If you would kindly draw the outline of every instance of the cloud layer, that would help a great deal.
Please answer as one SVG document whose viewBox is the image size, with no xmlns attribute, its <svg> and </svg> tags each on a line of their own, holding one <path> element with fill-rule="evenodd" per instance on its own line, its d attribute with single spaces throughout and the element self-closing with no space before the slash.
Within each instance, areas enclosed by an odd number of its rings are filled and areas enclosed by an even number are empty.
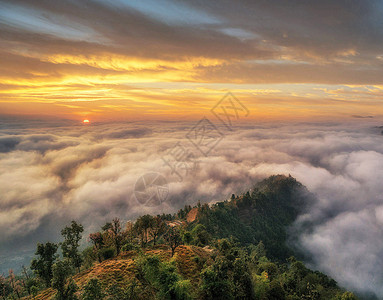
<svg viewBox="0 0 383 300">
<path fill-rule="evenodd" d="M 96 230 L 105 222 L 116 216 L 126 220 L 148 213 L 170 212 L 199 200 L 211 202 L 228 198 L 231 194 L 243 192 L 260 179 L 273 174 L 291 174 L 308 187 L 317 196 L 318 201 L 311 204 L 309 212 L 301 216 L 295 226 L 303 231 L 298 245 L 314 256 L 312 266 L 326 272 L 348 288 L 375 293 L 382 297 L 383 240 L 382 231 L 383 220 L 382 187 L 383 173 L 383 147 L 381 131 L 372 120 L 355 121 L 349 124 L 243 124 L 230 131 L 212 119 L 224 137 L 207 157 L 201 154 L 185 136 L 195 124 L 190 122 L 120 123 L 94 124 L 90 126 L 39 124 L 16 123 L 1 130 L 0 141 L 0 189 L 1 193 L 0 228 L 8 228 L 0 233 L 1 257 L 14 260 L 26 251 L 31 251 L 37 241 L 58 240 L 60 228 L 74 218 L 86 225 L 87 231 Z M 157 172 L 165 177 L 168 183 L 169 195 L 165 202 L 157 206 L 143 205 L 134 196 L 134 188 L 137 181 L 143 174 Z M 162 160 L 168 158 L 177 143 L 196 157 L 198 162 L 189 172 L 182 172 L 182 179 Z M 312 225 L 306 228 L 308 220 Z"/>
</svg>

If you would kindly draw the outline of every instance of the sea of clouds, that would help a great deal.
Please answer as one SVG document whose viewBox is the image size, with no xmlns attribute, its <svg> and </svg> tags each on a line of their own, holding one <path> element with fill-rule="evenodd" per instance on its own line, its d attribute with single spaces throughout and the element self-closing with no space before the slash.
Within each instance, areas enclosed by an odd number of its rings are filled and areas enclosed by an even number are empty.
<svg viewBox="0 0 383 300">
<path fill-rule="evenodd" d="M 299 238 L 298 246 L 314 256 L 309 265 L 333 276 L 341 285 L 358 291 L 371 292 L 383 298 L 383 137 L 377 121 L 360 119 L 350 123 L 306 123 L 294 124 L 256 123 L 238 124 L 230 130 L 217 124 L 208 132 L 210 152 L 205 157 L 191 141 L 199 132 L 193 130 L 196 122 L 129 122 L 92 124 L 88 126 L 68 121 L 49 122 L 2 119 L 0 125 L 0 264 L 2 271 L 12 265 L 23 263 L 32 254 L 37 242 L 56 241 L 60 240 L 60 229 L 74 218 L 85 225 L 87 233 L 98 229 L 106 222 L 117 216 L 124 220 L 132 220 L 140 215 L 148 213 L 154 214 L 174 212 L 186 204 L 217 201 L 229 198 L 232 193 L 238 194 L 252 187 L 259 180 L 274 174 L 291 174 L 317 196 L 318 201 L 312 203 L 308 212 L 300 217 L 295 226 L 303 231 Z M 168 194 L 159 205 L 148 205 L 138 201 L 134 194 L 136 182 L 141 176 L 154 171 L 164 177 L 167 182 Z M 184 168 L 181 177 L 164 162 L 170 155 L 181 154 L 179 146 L 192 156 L 195 163 L 192 168 Z M 308 220 L 312 225 L 309 229 L 301 228 Z M 220 131 L 220 140 L 216 139 L 215 128 Z"/>
</svg>

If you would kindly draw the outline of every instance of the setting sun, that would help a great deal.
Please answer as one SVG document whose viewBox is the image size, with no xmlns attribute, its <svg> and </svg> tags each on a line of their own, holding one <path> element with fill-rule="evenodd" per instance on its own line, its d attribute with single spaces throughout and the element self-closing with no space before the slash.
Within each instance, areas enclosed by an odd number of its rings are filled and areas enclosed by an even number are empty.
<svg viewBox="0 0 383 300">
<path fill-rule="evenodd" d="M 83 123 L 89 123 L 91 122 L 87 119 L 85 119 L 84 118 Z"/>
</svg>

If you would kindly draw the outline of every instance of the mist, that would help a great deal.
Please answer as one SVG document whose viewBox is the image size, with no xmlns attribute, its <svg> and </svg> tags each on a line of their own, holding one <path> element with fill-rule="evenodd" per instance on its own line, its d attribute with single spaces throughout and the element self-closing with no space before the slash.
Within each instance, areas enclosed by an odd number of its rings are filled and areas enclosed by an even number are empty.
<svg viewBox="0 0 383 300">
<path fill-rule="evenodd" d="M 1 231 L 0 242 L 1 271 L 33 252 L 36 242 L 58 241 L 61 228 L 74 218 L 85 226 L 87 233 L 98 229 L 107 221 L 117 216 L 126 221 L 143 214 L 172 213 L 187 204 L 195 204 L 198 200 L 211 203 L 229 198 L 232 193 L 239 194 L 252 187 L 257 181 L 274 174 L 290 174 L 307 187 L 318 199 L 309 205 L 309 211 L 299 217 L 294 226 L 302 231 L 296 246 L 311 254 L 314 259 L 306 262 L 312 267 L 325 272 L 333 277 L 344 287 L 361 292 L 369 292 L 383 298 L 383 235 L 381 230 L 383 221 L 383 138 L 379 124 L 374 120 L 359 119 L 350 123 L 283 124 L 267 123 L 238 124 L 230 130 L 215 123 L 209 142 L 204 145 L 193 143 L 191 132 L 197 122 L 135 122 L 80 125 L 72 122 L 37 124 L 26 121 L 0 127 L 0 226 L 8 229 Z M 137 183 L 142 176 L 154 173 L 164 178 L 167 192 L 156 202 L 144 202 L 137 200 Z M 183 168 L 177 170 L 170 161 L 176 151 L 183 151 Z"/>
</svg>

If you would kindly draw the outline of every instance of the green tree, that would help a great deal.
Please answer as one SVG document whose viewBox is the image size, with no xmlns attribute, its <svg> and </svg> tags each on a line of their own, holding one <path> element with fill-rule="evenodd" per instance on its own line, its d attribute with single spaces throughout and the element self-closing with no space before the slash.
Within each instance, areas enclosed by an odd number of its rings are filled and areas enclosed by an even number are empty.
<svg viewBox="0 0 383 300">
<path fill-rule="evenodd" d="M 234 255 L 237 256 L 232 263 L 230 275 L 231 280 L 234 284 L 234 291 L 235 299 L 251 299 L 254 294 L 253 287 L 249 270 L 248 265 L 246 261 L 246 258 L 241 255 Z"/>
<path fill-rule="evenodd" d="M 274 280 L 270 282 L 269 289 L 268 289 L 266 294 L 268 300 L 282 300 L 286 298 L 285 292 L 283 288 L 280 283 L 276 280 Z"/>
<path fill-rule="evenodd" d="M 192 299 L 191 292 L 191 286 L 190 281 L 181 279 L 183 278 L 177 273 L 176 261 L 164 262 L 161 261 L 158 256 L 152 255 L 154 256 L 142 256 L 137 262 L 137 278 L 144 288 L 142 293 L 147 295 L 151 299 L 187 300 Z"/>
<path fill-rule="evenodd" d="M 134 229 L 140 238 L 141 242 L 141 247 L 145 247 L 148 242 L 149 232 L 149 230 L 153 228 L 154 220 L 154 218 L 150 215 L 143 215 L 137 219 L 134 225 Z"/>
<path fill-rule="evenodd" d="M 85 300 L 100 300 L 104 299 L 105 295 L 105 294 L 102 289 L 102 287 L 98 279 L 94 278 L 91 278 L 87 283 L 84 288 L 84 290 L 82 294 L 82 299 Z"/>
<path fill-rule="evenodd" d="M 72 275 L 73 271 L 71 265 L 66 261 L 57 261 L 53 266 L 53 270 L 52 287 L 57 290 L 56 294 L 55 299 L 60 300 L 78 300 L 77 296 L 75 294 L 78 288 L 72 279 L 68 284 L 68 278 Z"/>
<path fill-rule="evenodd" d="M 213 263 L 202 270 L 201 275 L 202 282 L 201 289 L 202 294 L 205 299 L 254 299 L 254 290 L 248 264 L 249 258 L 247 252 L 236 246 L 233 242 L 226 239 L 222 239 L 218 241 L 217 245 L 219 252 Z"/>
<path fill-rule="evenodd" d="M 104 245 L 104 241 L 103 236 L 101 232 L 95 232 L 97 233 L 92 233 L 89 235 L 89 239 L 93 245 L 94 252 L 97 253 L 97 256 L 100 263 L 102 262 L 102 257 L 100 251 L 103 247 Z"/>
<path fill-rule="evenodd" d="M 265 257 L 266 255 L 266 251 L 265 246 L 261 240 L 254 249 L 252 253 L 252 256 L 257 260 L 259 260 L 261 257 Z"/>
<path fill-rule="evenodd" d="M 82 264 L 85 269 L 88 269 L 92 267 L 94 262 L 98 260 L 98 253 L 95 252 L 93 247 L 91 246 L 84 249 L 81 254 L 83 258 L 83 264 Z"/>
<path fill-rule="evenodd" d="M 207 231 L 205 226 L 201 224 L 197 224 L 192 230 L 191 233 L 193 237 L 194 244 L 198 246 L 202 246 L 202 247 L 208 244 L 210 240 L 210 236 L 208 232 Z"/>
<path fill-rule="evenodd" d="M 31 263 L 31 268 L 39 278 L 41 278 L 45 283 L 46 287 L 50 287 L 53 274 L 52 272 L 52 268 L 58 256 L 57 254 L 58 245 L 50 242 L 43 244 L 37 243 L 37 249 L 35 254 L 39 258 L 34 258 Z"/>
<path fill-rule="evenodd" d="M 177 227 L 168 226 L 168 229 L 165 235 L 165 239 L 167 243 L 171 249 L 171 255 L 173 258 L 176 249 L 182 242 L 182 240 L 179 228 Z"/>
<path fill-rule="evenodd" d="M 80 268 L 83 261 L 81 254 L 79 251 L 79 243 L 82 237 L 82 233 L 84 230 L 83 226 L 75 221 L 72 221 L 70 226 L 65 227 L 61 232 L 62 236 L 64 237 L 64 241 L 61 244 L 63 255 L 64 258 L 68 258 L 73 266 L 73 267 L 77 268 L 78 272 L 80 271 Z"/>
<path fill-rule="evenodd" d="M 229 300 L 234 299 L 233 290 L 233 284 L 229 280 L 226 273 L 227 272 L 223 273 L 218 270 L 216 266 L 209 266 L 202 271 L 201 274 L 202 283 L 200 287 L 203 299 L 220 299 L 225 300 L 225 299 Z"/>
<path fill-rule="evenodd" d="M 112 258 L 115 256 L 115 249 L 112 247 L 108 247 L 106 248 L 102 248 L 99 252 L 101 257 L 105 260 Z"/>
<path fill-rule="evenodd" d="M 122 245 L 123 245 L 126 234 L 125 233 L 122 229 L 121 222 L 119 218 L 114 218 L 111 223 L 108 223 L 101 228 L 105 231 L 106 231 L 113 243 L 116 251 L 116 255 L 119 255 L 121 250 Z"/>
<path fill-rule="evenodd" d="M 339 294 L 333 299 L 338 300 L 358 300 L 358 299 L 352 292 L 348 292 L 348 291 L 341 294 Z"/>
<path fill-rule="evenodd" d="M 124 238 L 125 238 L 125 234 L 123 230 L 122 229 L 121 222 L 119 218 L 115 218 L 112 222 L 111 232 L 112 232 L 114 243 L 116 250 L 116 255 L 119 255 L 122 247 Z"/>
<path fill-rule="evenodd" d="M 151 222 L 151 227 L 149 233 L 150 235 L 153 239 L 153 244 L 156 245 L 157 239 L 158 237 L 164 233 L 166 229 L 166 225 L 165 223 L 160 216 L 157 216 L 153 218 Z"/>
<path fill-rule="evenodd" d="M 184 243 L 188 245 L 192 243 L 193 239 L 193 237 L 190 231 L 185 231 L 182 236 L 182 239 Z"/>
<path fill-rule="evenodd" d="M 33 285 L 30 289 L 31 289 L 31 293 L 34 298 L 37 296 L 39 289 L 37 286 Z"/>
</svg>

